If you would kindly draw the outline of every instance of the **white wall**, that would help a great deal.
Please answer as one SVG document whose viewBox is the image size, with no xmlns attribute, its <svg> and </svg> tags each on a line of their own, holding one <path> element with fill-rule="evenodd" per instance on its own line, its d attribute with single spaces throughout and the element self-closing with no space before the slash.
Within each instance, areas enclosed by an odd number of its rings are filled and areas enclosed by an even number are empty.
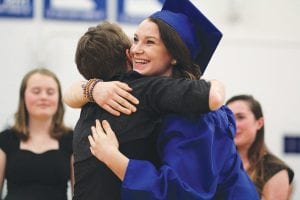
<svg viewBox="0 0 300 200">
<path fill-rule="evenodd" d="M 253 94 L 262 104 L 264 110 L 266 125 L 266 136 L 267 144 L 274 153 L 284 159 L 295 171 L 296 175 L 295 180 L 296 187 L 292 200 L 300 199 L 300 189 L 299 185 L 300 177 L 300 159 L 299 154 L 289 155 L 283 153 L 283 136 L 287 134 L 300 136 L 300 121 L 297 115 L 300 111 L 299 103 L 300 99 L 300 77 L 300 38 L 300 0 L 267 0 L 263 1 L 257 0 L 248 1 L 236 0 L 192 0 L 222 31 L 224 36 L 205 74 L 205 78 L 216 78 L 224 82 L 227 88 L 227 97 L 242 93 Z M 39 66 L 48 67 L 58 74 L 64 88 L 74 80 L 80 78 L 74 62 L 74 56 L 76 44 L 80 36 L 86 31 L 87 27 L 95 25 L 95 23 L 48 21 L 43 20 L 41 16 L 41 0 L 36 0 L 36 15 L 34 19 L 27 20 L 13 19 L 0 19 L 0 56 L 1 60 L 0 75 L 0 90 L 2 94 L 0 109 L 0 128 L 2 129 L 12 122 L 13 116 L 17 106 L 19 85 L 23 74 L 32 68 Z M 69 125 L 73 126 L 79 114 L 78 110 L 67 109 L 66 120 Z M 114 10 L 115 0 L 109 0 L 110 9 L 109 18 L 113 21 L 115 16 Z M 122 24 L 123 28 L 131 35 L 136 27 Z"/>
</svg>

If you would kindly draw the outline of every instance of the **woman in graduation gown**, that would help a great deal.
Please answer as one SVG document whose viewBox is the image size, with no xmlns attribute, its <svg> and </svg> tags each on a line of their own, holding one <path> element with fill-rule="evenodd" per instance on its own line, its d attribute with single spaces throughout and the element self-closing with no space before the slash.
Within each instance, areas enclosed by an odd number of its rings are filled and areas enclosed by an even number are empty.
<svg viewBox="0 0 300 200">
<path fill-rule="evenodd" d="M 181 116 L 175 115 L 168 115 L 165 119 L 163 130 L 160 134 L 157 142 L 159 155 L 162 161 L 162 166 L 158 170 L 153 164 L 147 161 L 130 159 L 119 152 L 116 138 L 108 123 L 104 121 L 101 126 L 99 120 L 92 129 L 93 135 L 89 136 L 92 154 L 107 165 L 122 181 L 122 199 L 250 199 L 259 199 L 254 186 L 244 170 L 233 140 L 235 133 L 235 123 L 233 113 L 224 105 L 219 110 L 205 114 Z M 221 38 L 221 34 L 205 17 L 195 6 L 188 1 L 181 0 L 175 2 L 166 0 L 162 11 L 155 13 L 140 24 L 134 37 L 143 38 L 152 34 L 144 31 L 153 25 L 157 25 L 162 41 L 168 37 L 161 30 L 161 23 L 165 23 L 170 27 L 169 31 L 176 31 L 187 47 L 193 60 L 197 63 L 203 73 L 214 50 L 206 47 L 217 45 L 219 41 L 215 37 Z M 133 61 L 133 68 L 141 73 L 148 70 L 135 65 L 134 57 L 141 52 L 142 40 L 135 40 L 131 50 Z"/>
</svg>

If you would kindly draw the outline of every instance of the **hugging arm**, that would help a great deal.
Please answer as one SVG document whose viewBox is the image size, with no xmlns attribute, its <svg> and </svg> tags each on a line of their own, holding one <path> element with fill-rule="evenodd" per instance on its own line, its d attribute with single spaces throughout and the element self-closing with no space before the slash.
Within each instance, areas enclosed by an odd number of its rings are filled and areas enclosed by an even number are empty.
<svg viewBox="0 0 300 200">
<path fill-rule="evenodd" d="M 225 88 L 223 84 L 219 81 L 214 79 L 209 81 L 211 86 L 209 93 L 209 107 L 211 111 L 219 109 L 224 103 L 225 99 Z"/>
<path fill-rule="evenodd" d="M 197 80 L 190 80 L 182 78 L 172 79 L 174 78 L 162 77 L 158 78 L 156 77 L 152 77 L 152 80 L 148 81 L 147 88 L 143 93 L 143 99 L 149 107 L 158 113 L 169 114 L 167 113 L 190 114 L 196 114 L 203 113 L 220 108 L 223 104 L 225 99 L 225 89 L 223 85 L 218 80 L 207 81 L 203 79 Z"/>
<path fill-rule="evenodd" d="M 120 113 L 129 114 L 136 111 L 135 105 L 138 104 L 138 100 L 134 96 L 130 94 L 131 88 L 125 83 L 117 81 L 110 82 L 102 82 L 97 83 L 94 90 L 97 94 L 93 94 L 94 99 L 98 105 L 107 111 L 116 116 L 120 115 Z M 64 91 L 63 98 L 64 102 L 69 106 L 73 108 L 80 108 L 88 102 L 88 99 L 84 95 L 83 89 L 88 81 L 84 80 L 80 81 L 76 81 L 69 87 Z"/>
<path fill-rule="evenodd" d="M 167 85 L 163 86 L 163 81 L 158 78 L 152 84 L 160 85 L 155 90 L 158 88 L 161 93 L 159 94 L 156 90 L 156 94 L 163 95 L 167 97 L 158 101 L 153 101 L 154 103 L 158 103 L 158 109 L 164 109 L 165 105 L 170 105 L 169 103 L 170 99 L 166 96 L 170 94 L 175 98 L 180 98 L 181 104 L 189 103 L 190 109 L 184 112 L 199 112 L 190 106 L 196 105 L 207 111 L 218 109 L 224 103 L 225 97 L 225 87 L 221 82 L 216 80 L 206 81 L 202 79 L 200 80 L 181 80 L 173 79 L 172 82 L 170 77 Z M 140 102 L 130 93 L 131 89 L 127 84 L 116 81 L 111 82 L 98 82 L 95 86 L 92 93 L 95 102 L 101 107 L 112 114 L 118 116 L 120 113 L 129 114 L 136 111 L 136 105 Z M 71 107 L 76 108 L 80 108 L 89 101 L 84 95 L 82 86 L 88 81 L 76 81 L 64 92 L 63 98 L 65 103 Z M 193 97 L 200 97 L 207 100 L 209 102 L 203 105 L 195 98 Z M 191 96 L 190 100 L 194 99 L 194 101 L 189 102 L 181 100 L 186 98 Z M 179 87 L 182 83 L 189 83 L 184 87 Z M 174 90 L 174 94 L 170 92 Z M 199 91 L 203 91 L 202 95 Z M 187 106 L 183 105 L 183 109 Z M 163 92 L 167 90 L 167 93 Z M 171 109 L 170 111 L 176 111 Z"/>
</svg>

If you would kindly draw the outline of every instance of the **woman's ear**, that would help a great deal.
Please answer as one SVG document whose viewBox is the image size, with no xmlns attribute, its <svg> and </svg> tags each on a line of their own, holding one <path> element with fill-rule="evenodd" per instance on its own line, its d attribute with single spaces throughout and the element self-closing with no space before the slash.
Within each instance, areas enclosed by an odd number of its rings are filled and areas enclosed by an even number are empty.
<svg viewBox="0 0 300 200">
<path fill-rule="evenodd" d="M 171 61 L 171 65 L 176 65 L 177 64 L 177 60 L 176 59 L 172 59 Z"/>
<path fill-rule="evenodd" d="M 264 123 L 264 119 L 265 118 L 261 117 L 257 120 L 257 130 L 259 130 L 263 127 Z"/>
</svg>

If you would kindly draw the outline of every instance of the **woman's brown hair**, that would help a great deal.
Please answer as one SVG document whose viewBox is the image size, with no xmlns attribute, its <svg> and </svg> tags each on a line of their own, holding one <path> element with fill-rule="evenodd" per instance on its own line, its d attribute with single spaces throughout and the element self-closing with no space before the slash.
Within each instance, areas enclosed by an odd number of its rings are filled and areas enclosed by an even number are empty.
<svg viewBox="0 0 300 200">
<path fill-rule="evenodd" d="M 18 108 L 15 114 L 15 122 L 12 128 L 17 132 L 22 140 L 27 140 L 29 136 L 29 128 L 28 130 L 29 116 L 28 111 L 25 104 L 25 92 L 27 85 L 27 83 L 30 77 L 35 74 L 40 74 L 48 76 L 54 79 L 58 86 L 59 97 L 57 110 L 54 116 L 53 117 L 51 126 L 50 131 L 50 135 L 54 138 L 58 138 L 63 134 L 71 130 L 71 129 L 66 127 L 64 124 L 64 116 L 65 110 L 64 105 L 62 99 L 62 94 L 60 82 L 55 74 L 49 70 L 45 68 L 38 68 L 30 71 L 26 74 L 25 75 L 22 80 L 19 92 L 19 101 Z"/>
<path fill-rule="evenodd" d="M 269 169 L 265 169 L 264 161 L 264 157 L 267 153 L 272 155 L 270 151 L 268 151 L 268 150 L 265 143 L 264 134 L 264 125 L 262 125 L 262 127 L 258 130 L 257 131 L 256 136 L 254 141 L 250 147 L 247 154 L 250 164 L 250 166 L 247 172 L 251 179 L 254 183 L 259 194 L 262 195 L 262 190 L 266 182 L 265 177 L 267 175 L 263 174 Z M 247 103 L 256 120 L 263 118 L 263 113 L 262 108 L 259 102 L 251 95 L 238 95 L 230 98 L 226 103 L 226 105 L 227 105 L 236 101 L 243 101 Z M 277 159 L 273 161 L 280 164 L 284 164 L 281 160 Z"/>
<path fill-rule="evenodd" d="M 159 19 L 151 18 L 150 16 L 149 20 L 157 25 L 160 33 L 161 38 L 164 44 L 169 52 L 173 57 L 176 61 L 176 63 L 173 67 L 173 73 L 172 77 L 176 78 L 183 77 L 189 79 L 196 80 L 194 79 L 199 79 L 201 75 L 200 67 L 196 64 L 194 62 L 191 57 L 191 56 L 187 47 L 178 34 L 173 28 L 161 20 Z"/>
</svg>

